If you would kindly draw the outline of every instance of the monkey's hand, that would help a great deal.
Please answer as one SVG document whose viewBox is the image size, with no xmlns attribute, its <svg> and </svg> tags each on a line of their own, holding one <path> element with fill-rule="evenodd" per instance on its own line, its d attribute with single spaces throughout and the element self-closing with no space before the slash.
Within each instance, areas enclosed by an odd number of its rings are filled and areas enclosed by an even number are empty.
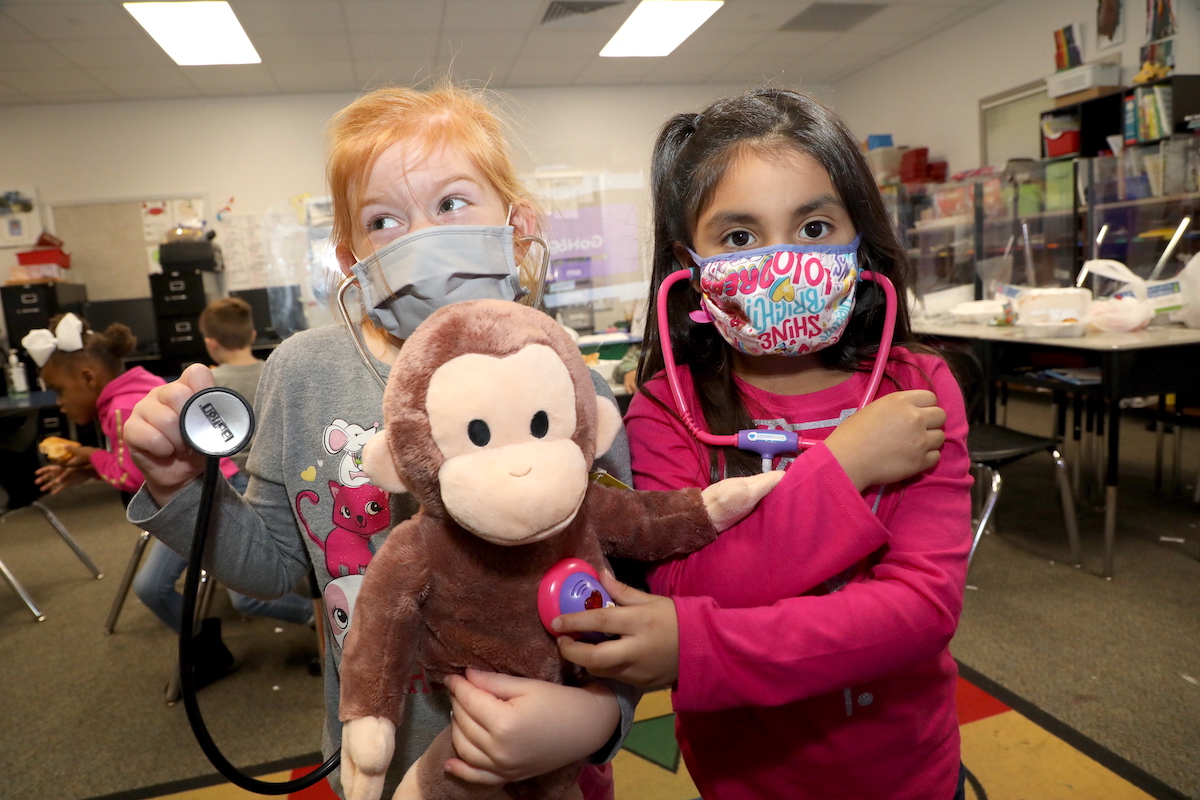
<svg viewBox="0 0 1200 800">
<path fill-rule="evenodd" d="M 785 473 L 782 469 L 746 477 L 728 478 L 713 484 L 702 490 L 702 497 L 711 520 L 717 531 L 724 531 L 750 513 L 760 500 L 781 481 Z"/>
<path fill-rule="evenodd" d="M 381 797 L 386 771 L 393 756 L 395 737 L 395 725 L 387 718 L 368 716 L 348 721 L 343 725 L 341 757 L 341 779 L 346 800 L 377 800 Z"/>
</svg>

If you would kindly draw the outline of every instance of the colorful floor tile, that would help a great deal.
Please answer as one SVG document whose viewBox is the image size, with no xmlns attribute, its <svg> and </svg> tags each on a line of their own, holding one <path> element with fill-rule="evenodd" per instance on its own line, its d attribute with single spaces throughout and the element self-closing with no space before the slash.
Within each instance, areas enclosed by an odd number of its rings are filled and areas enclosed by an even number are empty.
<svg viewBox="0 0 1200 800">
<path fill-rule="evenodd" d="M 972 800 L 1170 800 L 1181 796 L 1157 780 L 964 666 L 957 693 L 963 760 L 969 772 L 967 799 Z M 613 764 L 617 800 L 698 800 L 700 794 L 688 775 L 674 736 L 674 717 L 667 689 L 646 694 L 638 707 L 631 732 Z M 225 783 L 153 796 L 157 800 L 247 800 L 258 796 Z M 292 800 L 337 800 L 326 782 L 288 797 Z M 276 782 L 296 778 L 312 769 L 308 767 L 265 775 L 260 779 Z M 152 797 L 144 791 L 137 792 L 139 798 Z M 197 785 L 215 781 L 199 779 Z"/>
</svg>

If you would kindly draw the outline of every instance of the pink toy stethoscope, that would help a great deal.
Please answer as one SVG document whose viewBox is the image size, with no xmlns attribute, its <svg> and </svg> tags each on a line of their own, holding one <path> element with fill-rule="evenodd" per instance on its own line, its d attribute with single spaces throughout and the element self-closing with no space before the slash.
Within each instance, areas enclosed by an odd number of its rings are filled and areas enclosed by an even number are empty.
<svg viewBox="0 0 1200 800">
<path fill-rule="evenodd" d="M 764 472 L 771 471 L 773 458 L 779 455 L 797 453 L 814 445 L 818 441 L 803 438 L 795 432 L 773 429 L 748 429 L 735 434 L 717 435 L 701 429 L 692 416 L 685 402 L 676 374 L 676 365 L 671 345 L 667 308 L 670 287 L 682 280 L 691 280 L 693 268 L 684 268 L 671 273 L 662 282 L 659 288 L 657 303 L 659 335 L 667 379 L 681 418 L 692 434 L 701 443 L 713 446 L 732 446 L 757 453 L 761 457 Z M 862 271 L 859 278 L 873 280 L 883 288 L 886 301 L 884 323 L 879 352 L 872 369 L 869 381 L 858 407 L 862 409 L 873 400 L 885 369 L 893 337 L 897 308 L 895 288 L 887 276 L 871 271 Z"/>
</svg>

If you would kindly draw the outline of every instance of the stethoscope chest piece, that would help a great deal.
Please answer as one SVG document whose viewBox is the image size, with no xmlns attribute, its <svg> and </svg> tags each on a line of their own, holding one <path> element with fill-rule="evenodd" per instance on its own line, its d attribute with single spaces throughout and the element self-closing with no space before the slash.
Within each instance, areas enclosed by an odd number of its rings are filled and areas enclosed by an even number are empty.
<svg viewBox="0 0 1200 800">
<path fill-rule="evenodd" d="M 226 457 L 238 452 L 248 444 L 253 434 L 255 425 L 252 408 L 242 396 L 233 390 L 222 387 L 214 387 L 195 393 L 185 404 L 180 414 L 180 430 L 184 441 L 196 451 L 209 457 Z"/>
</svg>

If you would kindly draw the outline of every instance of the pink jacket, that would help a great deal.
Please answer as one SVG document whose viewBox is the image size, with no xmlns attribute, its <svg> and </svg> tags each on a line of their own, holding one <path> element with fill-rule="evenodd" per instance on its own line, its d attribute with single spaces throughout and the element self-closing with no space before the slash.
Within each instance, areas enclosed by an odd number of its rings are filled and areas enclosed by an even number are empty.
<svg viewBox="0 0 1200 800">
<path fill-rule="evenodd" d="M 937 467 L 903 483 L 859 494 L 827 448 L 819 443 L 788 466 L 786 477 L 752 514 L 701 551 L 660 565 L 651 574 L 651 588 L 676 600 L 680 644 L 679 680 L 673 696 L 678 736 L 688 769 L 706 799 L 887 797 L 893 800 L 950 800 L 955 793 L 960 757 L 955 702 L 956 666 L 948 650 L 961 610 L 971 532 L 966 419 L 959 387 L 942 359 L 896 349 L 887 372 L 904 388 L 931 388 L 948 416 L 941 458 Z M 709 484 L 709 455 L 672 413 L 639 394 L 626 415 L 636 489 L 670 489 Z M 856 374 L 838 386 L 804 396 L 776 396 L 740 383 L 752 416 L 768 427 L 804 428 L 806 436 L 823 439 L 860 398 L 867 376 Z M 679 377 L 694 418 L 702 419 L 687 366 Z M 664 377 L 649 382 L 647 391 L 675 408 Z M 880 393 L 896 390 L 886 378 Z"/>
<path fill-rule="evenodd" d="M 97 417 L 102 431 L 108 442 L 108 450 L 96 450 L 91 456 L 90 461 L 98 476 L 119 490 L 134 492 L 140 488 L 144 481 L 143 475 L 134 463 L 124 442 L 123 427 L 134 406 L 153 389 L 166 383 L 163 379 L 138 366 L 128 370 L 110 381 L 101 391 L 97 399 Z M 237 467 L 229 458 L 222 459 L 221 471 L 228 478 L 237 472 Z"/>
</svg>

